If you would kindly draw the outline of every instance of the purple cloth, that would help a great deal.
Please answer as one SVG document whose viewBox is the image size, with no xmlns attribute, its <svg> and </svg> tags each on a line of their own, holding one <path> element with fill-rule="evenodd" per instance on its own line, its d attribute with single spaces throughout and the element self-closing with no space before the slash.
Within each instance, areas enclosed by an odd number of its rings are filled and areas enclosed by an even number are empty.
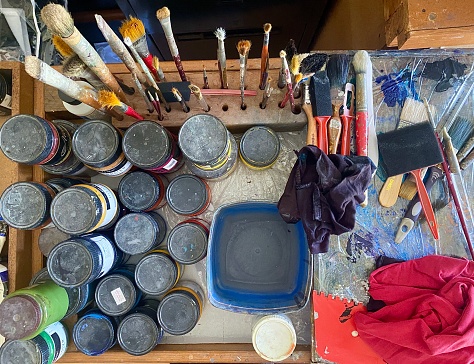
<svg viewBox="0 0 474 364">
<path fill-rule="evenodd" d="M 285 190 L 278 203 L 278 208 L 281 216 L 288 223 L 295 223 L 302 220 L 307 237 L 309 247 L 312 253 L 324 253 L 328 251 L 330 234 L 338 235 L 352 230 L 355 224 L 356 206 L 364 201 L 364 192 L 369 186 L 375 167 L 368 157 L 352 156 L 344 156 L 337 154 L 327 155 L 315 146 L 304 146 L 297 154 L 298 158 L 290 174 Z"/>
</svg>

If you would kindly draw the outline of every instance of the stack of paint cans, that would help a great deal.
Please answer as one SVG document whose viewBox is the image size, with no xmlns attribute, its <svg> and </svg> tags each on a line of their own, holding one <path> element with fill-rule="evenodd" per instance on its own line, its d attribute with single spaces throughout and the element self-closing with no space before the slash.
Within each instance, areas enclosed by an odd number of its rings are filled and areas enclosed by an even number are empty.
<svg viewBox="0 0 474 364">
<path fill-rule="evenodd" d="M 235 168 L 238 156 L 238 150 L 236 142 L 233 136 L 219 119 L 209 114 L 200 114 L 189 117 L 182 126 L 179 133 L 179 145 L 186 158 L 186 164 L 193 174 L 205 179 L 216 180 L 222 179 L 230 175 Z"/>
</svg>

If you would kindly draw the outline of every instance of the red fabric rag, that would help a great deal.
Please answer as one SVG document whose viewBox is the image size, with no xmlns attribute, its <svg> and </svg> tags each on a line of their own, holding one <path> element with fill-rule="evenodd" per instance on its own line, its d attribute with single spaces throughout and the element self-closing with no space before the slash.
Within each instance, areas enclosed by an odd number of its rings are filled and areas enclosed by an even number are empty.
<svg viewBox="0 0 474 364">
<path fill-rule="evenodd" d="M 357 313 L 354 318 L 357 329 L 361 338 L 388 363 L 397 363 L 409 364 L 413 363 L 440 364 L 452 363 L 461 364 L 474 363 L 474 262 L 462 259 L 434 255 L 399 263 L 393 264 L 379 268 L 371 273 L 369 281 L 369 292 L 373 299 L 381 300 L 387 305 L 375 312 Z"/>
</svg>

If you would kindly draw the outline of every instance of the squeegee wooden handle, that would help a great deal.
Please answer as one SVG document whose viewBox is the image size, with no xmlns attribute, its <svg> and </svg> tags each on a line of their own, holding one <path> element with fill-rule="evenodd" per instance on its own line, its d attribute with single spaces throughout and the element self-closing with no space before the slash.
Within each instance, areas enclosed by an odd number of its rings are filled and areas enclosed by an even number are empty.
<svg viewBox="0 0 474 364">
<path fill-rule="evenodd" d="M 368 156 L 368 115 L 367 111 L 357 111 L 356 114 L 356 126 L 355 130 L 356 136 L 356 149 L 357 155 L 362 156 Z"/>
<path fill-rule="evenodd" d="M 350 155 L 351 129 L 351 124 L 353 117 L 353 116 L 346 115 L 342 115 L 340 116 L 342 124 L 341 145 L 341 149 L 340 151 L 341 155 Z"/>
<path fill-rule="evenodd" d="M 315 119 L 317 124 L 318 142 L 318 146 L 324 153 L 328 154 L 328 139 L 327 126 L 328 122 L 331 118 L 331 116 L 315 116 L 314 119 Z"/>
<path fill-rule="evenodd" d="M 306 143 L 307 145 L 311 145 L 318 146 L 317 139 L 317 134 L 316 123 L 313 116 L 311 104 L 306 103 L 302 105 L 302 108 L 306 115 L 307 119 L 307 134 Z"/>
<path fill-rule="evenodd" d="M 430 201 L 429 196 L 424 184 L 423 185 L 423 180 L 421 174 L 421 169 L 416 170 L 411 172 L 415 179 L 417 187 L 418 195 L 422 208 L 424 214 L 429 227 L 435 239 L 438 240 L 439 238 L 438 228 L 436 220 L 432 206 Z"/>
</svg>

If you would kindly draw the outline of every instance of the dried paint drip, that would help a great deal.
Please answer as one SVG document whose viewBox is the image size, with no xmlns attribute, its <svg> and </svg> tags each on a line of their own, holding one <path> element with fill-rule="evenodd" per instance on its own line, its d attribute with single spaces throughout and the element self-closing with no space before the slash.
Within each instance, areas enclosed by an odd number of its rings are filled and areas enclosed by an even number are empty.
<svg viewBox="0 0 474 364">
<path fill-rule="evenodd" d="M 124 176 L 121 180 L 118 187 L 118 196 L 123 205 L 130 210 L 135 212 L 146 211 L 144 212 L 155 210 L 163 207 L 166 203 L 165 193 L 166 189 L 169 184 L 168 180 L 165 176 L 149 172 L 139 171 L 135 171 Z"/>
<path fill-rule="evenodd" d="M 423 77 L 433 80 L 438 81 L 438 83 L 435 88 L 435 92 L 443 92 L 452 87 L 453 87 L 456 82 L 461 80 L 461 78 L 464 74 L 467 67 L 466 65 L 461 63 L 454 59 L 450 58 L 447 58 L 443 60 L 427 63 L 424 68 L 422 74 Z"/>
<path fill-rule="evenodd" d="M 415 87 L 416 77 L 408 67 L 406 67 L 397 73 L 391 73 L 387 75 L 383 75 L 376 78 L 375 81 L 377 84 L 381 84 L 381 89 L 384 95 L 384 102 L 390 107 L 394 107 L 398 102 L 398 105 L 403 106 L 404 101 L 409 95 L 416 100 L 420 99 Z"/>
</svg>

